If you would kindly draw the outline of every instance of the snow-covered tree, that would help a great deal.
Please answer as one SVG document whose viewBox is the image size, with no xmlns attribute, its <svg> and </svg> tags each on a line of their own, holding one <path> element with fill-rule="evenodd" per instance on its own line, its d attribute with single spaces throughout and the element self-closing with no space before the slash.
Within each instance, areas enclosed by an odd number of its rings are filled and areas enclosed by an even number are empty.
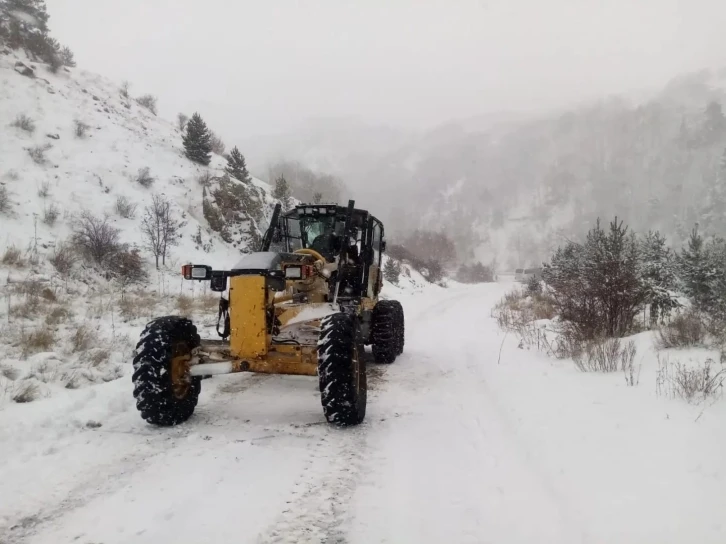
<svg viewBox="0 0 726 544">
<path fill-rule="evenodd" d="M 383 268 L 383 275 L 385 280 L 397 286 L 400 276 L 401 272 L 401 266 L 399 262 L 393 259 L 388 258 Z"/>
<path fill-rule="evenodd" d="M 640 273 L 646 293 L 647 300 L 650 305 L 650 317 L 652 326 L 669 316 L 670 312 L 679 305 L 674 293 L 677 281 L 675 257 L 671 249 L 666 246 L 666 239 L 658 232 L 649 231 L 640 243 L 641 261 Z"/>
<path fill-rule="evenodd" d="M 202 118 L 198 113 L 194 113 L 186 126 L 186 131 L 183 136 L 183 140 L 186 156 L 192 161 L 206 166 L 211 162 L 211 151 L 210 132 L 206 124 Z"/>
<path fill-rule="evenodd" d="M 275 186 L 272 194 L 273 198 L 279 200 L 284 211 L 289 210 L 292 206 L 292 200 L 291 191 L 288 182 L 282 174 L 275 181 Z"/>
<path fill-rule="evenodd" d="M 647 291 L 639 275 L 640 252 L 636 237 L 616 218 L 605 232 L 598 219 L 595 227 L 589 231 L 584 245 L 569 241 L 565 247 L 558 248 L 550 262 L 545 265 L 543 273 L 545 282 L 550 286 L 558 313 L 572 332 L 580 339 L 589 339 L 601 336 L 621 336 L 631 330 L 634 318 L 647 301 Z"/>
<path fill-rule="evenodd" d="M 251 178 L 246 166 L 246 162 L 244 157 L 236 145 L 232 150 L 227 158 L 227 164 L 225 171 L 232 177 L 243 182 L 250 182 Z"/>
</svg>

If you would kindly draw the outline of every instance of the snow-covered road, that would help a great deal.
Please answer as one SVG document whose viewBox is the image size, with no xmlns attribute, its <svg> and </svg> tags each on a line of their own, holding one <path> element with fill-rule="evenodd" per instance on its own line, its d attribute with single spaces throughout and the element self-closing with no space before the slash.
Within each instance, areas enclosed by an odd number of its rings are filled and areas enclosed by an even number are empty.
<svg viewBox="0 0 726 544">
<path fill-rule="evenodd" d="M 509 286 L 492 285 L 431 290 L 403 299 L 407 320 L 407 350 L 391 367 L 369 366 L 369 402 L 366 422 L 356 429 L 338 430 L 324 424 L 316 382 L 313 378 L 239 375 L 206 380 L 197 413 L 186 425 L 158 430 L 142 422 L 133 407 L 129 378 L 28 405 L 10 405 L 0 413 L 0 542 L 5 543 L 264 543 L 268 542 L 387 543 L 726 543 L 724 462 L 726 431 L 723 406 L 691 407 L 680 401 L 656 398 L 645 369 L 640 387 L 626 387 L 622 375 L 580 374 L 569 364 L 516 348 L 518 340 L 499 331 L 489 311 Z"/>
</svg>

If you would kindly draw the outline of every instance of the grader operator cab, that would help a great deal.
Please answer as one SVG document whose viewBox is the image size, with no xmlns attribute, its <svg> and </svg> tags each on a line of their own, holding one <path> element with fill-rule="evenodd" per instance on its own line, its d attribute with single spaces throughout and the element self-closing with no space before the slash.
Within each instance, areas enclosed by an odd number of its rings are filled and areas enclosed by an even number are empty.
<svg viewBox="0 0 726 544">
<path fill-rule="evenodd" d="M 404 349 L 404 316 L 401 304 L 396 301 L 379 299 L 382 282 L 381 260 L 385 245 L 383 224 L 366 211 L 355 208 L 352 200 L 347 208 L 335 205 L 302 205 L 282 215 L 278 204 L 258 252 L 244 255 L 232 269 L 219 271 L 205 265 L 185 265 L 181 271 L 186 280 L 210 281 L 210 289 L 221 293 L 217 330 L 221 340 L 200 339 L 196 326 L 187 318 L 175 316 L 157 318 L 146 325 L 136 349 L 133 378 L 136 405 L 143 419 L 153 424 L 165 426 L 180 424 L 191 416 L 197 404 L 202 378 L 220 374 L 248 372 L 318 376 L 323 412 L 328 422 L 342 426 L 359 424 L 365 418 L 367 391 L 364 345 L 371 345 L 376 363 L 391 364 Z"/>
</svg>

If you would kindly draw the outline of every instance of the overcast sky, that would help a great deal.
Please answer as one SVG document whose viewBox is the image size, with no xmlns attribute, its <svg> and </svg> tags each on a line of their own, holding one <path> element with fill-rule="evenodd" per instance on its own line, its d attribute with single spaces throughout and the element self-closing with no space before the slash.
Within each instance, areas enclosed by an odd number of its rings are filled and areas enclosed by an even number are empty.
<svg viewBox="0 0 726 544">
<path fill-rule="evenodd" d="M 52 33 L 75 51 L 79 66 L 117 80 L 130 80 L 134 94 L 156 93 L 162 115 L 172 117 L 179 111 L 199 111 L 227 141 L 285 129 L 311 116 L 356 116 L 372 122 L 420 127 L 459 117 L 501 110 L 540 110 L 610 93 L 660 85 L 681 71 L 726 64 L 726 0 L 125 0 L 47 0 Z"/>
</svg>

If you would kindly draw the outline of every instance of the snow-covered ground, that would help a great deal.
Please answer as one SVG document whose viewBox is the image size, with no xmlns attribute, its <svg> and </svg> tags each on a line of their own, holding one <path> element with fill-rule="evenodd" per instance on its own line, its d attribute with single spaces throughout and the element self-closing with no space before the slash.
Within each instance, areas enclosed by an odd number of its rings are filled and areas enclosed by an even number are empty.
<svg viewBox="0 0 726 544">
<path fill-rule="evenodd" d="M 205 381 L 197 412 L 186 424 L 165 430 L 144 424 L 133 406 L 128 364 L 124 365 L 125 378 L 77 390 L 65 390 L 31 404 L 7 404 L 0 412 L 0 543 L 316 542 L 597 543 L 719 543 L 726 542 L 724 469 L 726 401 L 697 406 L 655 394 L 655 356 L 645 336 L 639 337 L 640 385 L 628 388 L 621 374 L 580 373 L 569 363 L 517 348 L 518 339 L 499 331 L 490 310 L 512 284 L 440 287 L 408 282 L 401 288 L 386 287 L 387 295 L 401 299 L 407 315 L 406 351 L 392 366 L 369 366 L 369 406 L 363 425 L 340 431 L 325 424 L 315 378 L 234 374 Z"/>
</svg>

